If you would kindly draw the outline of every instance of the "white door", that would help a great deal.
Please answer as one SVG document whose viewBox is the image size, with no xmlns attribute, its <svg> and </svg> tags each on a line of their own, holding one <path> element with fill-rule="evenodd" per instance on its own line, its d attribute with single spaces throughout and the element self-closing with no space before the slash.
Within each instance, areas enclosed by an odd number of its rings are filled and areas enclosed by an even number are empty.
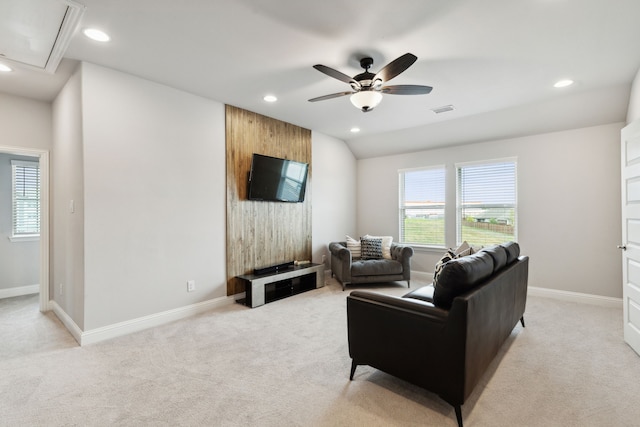
<svg viewBox="0 0 640 427">
<path fill-rule="evenodd" d="M 626 126 L 622 131 L 621 149 L 622 169 L 622 219 L 623 279 L 623 300 L 624 340 L 640 355 L 640 119 Z"/>
</svg>

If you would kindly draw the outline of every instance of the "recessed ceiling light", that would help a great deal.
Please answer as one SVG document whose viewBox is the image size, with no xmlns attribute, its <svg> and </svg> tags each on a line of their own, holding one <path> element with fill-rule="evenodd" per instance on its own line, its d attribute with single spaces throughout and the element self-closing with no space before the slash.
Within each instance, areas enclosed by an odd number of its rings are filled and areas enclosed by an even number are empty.
<svg viewBox="0 0 640 427">
<path fill-rule="evenodd" d="M 361 129 L 357 127 L 354 127 L 350 129 L 350 132 L 355 133 L 361 132 L 360 131 Z"/>
<path fill-rule="evenodd" d="M 14 70 L 10 67 L 2 63 L 0 63 L 0 72 L 10 72 Z"/>
<path fill-rule="evenodd" d="M 93 28 L 87 28 L 83 30 L 83 32 L 87 37 L 95 41 L 103 42 L 107 42 L 110 40 L 110 36 L 104 32 L 100 30 Z"/>
<path fill-rule="evenodd" d="M 557 82 L 554 85 L 555 88 L 561 88 L 569 86 L 573 84 L 574 82 L 574 81 L 569 79 L 565 79 Z"/>
<path fill-rule="evenodd" d="M 263 97 L 263 100 L 266 102 L 272 103 L 277 101 L 279 99 L 276 96 L 272 95 L 267 95 Z"/>
</svg>

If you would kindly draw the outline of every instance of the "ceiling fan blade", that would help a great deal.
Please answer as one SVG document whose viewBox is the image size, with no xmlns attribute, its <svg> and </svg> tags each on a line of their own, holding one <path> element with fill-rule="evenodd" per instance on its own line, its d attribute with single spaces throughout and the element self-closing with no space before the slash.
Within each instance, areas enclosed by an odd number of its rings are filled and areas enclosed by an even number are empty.
<svg viewBox="0 0 640 427">
<path fill-rule="evenodd" d="M 386 82 L 392 79 L 404 71 L 408 68 L 417 60 L 416 56 L 410 53 L 406 53 L 385 66 L 376 74 L 373 80 L 375 81 L 379 79 L 383 82 Z"/>
<path fill-rule="evenodd" d="M 357 92 L 353 92 L 349 91 L 351 92 L 343 92 L 331 94 L 314 98 L 307 100 L 310 102 L 315 102 L 330 99 L 348 95 L 350 95 Z"/>
<path fill-rule="evenodd" d="M 360 84 L 355 80 L 351 77 L 341 72 L 329 67 L 319 64 L 312 66 L 317 70 L 329 76 L 339 80 L 346 83 L 353 85 L 355 84 L 357 88 L 360 88 Z"/>
<path fill-rule="evenodd" d="M 386 86 L 381 88 L 380 91 L 385 94 L 406 95 L 417 95 L 428 94 L 432 91 L 432 87 L 428 86 L 414 85 L 396 85 L 392 86 Z"/>
</svg>

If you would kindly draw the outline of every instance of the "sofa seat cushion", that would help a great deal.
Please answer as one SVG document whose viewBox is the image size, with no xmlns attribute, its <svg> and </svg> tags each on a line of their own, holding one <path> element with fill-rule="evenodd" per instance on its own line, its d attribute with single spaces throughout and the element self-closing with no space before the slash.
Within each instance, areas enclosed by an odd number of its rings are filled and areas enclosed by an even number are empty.
<svg viewBox="0 0 640 427">
<path fill-rule="evenodd" d="M 427 285 L 429 286 L 424 286 L 417 289 L 402 296 L 404 298 L 411 298 L 420 300 L 433 303 L 433 299 L 434 289 L 433 285 Z"/>
<path fill-rule="evenodd" d="M 434 283 L 434 304 L 438 307 L 449 309 L 455 297 L 467 292 L 475 287 L 491 276 L 494 270 L 494 264 L 492 256 L 488 251 L 480 251 L 478 253 L 449 261 L 443 267 L 440 273 Z"/>
<path fill-rule="evenodd" d="M 365 276 L 388 275 L 403 274 L 403 268 L 401 263 L 395 260 L 381 259 L 367 259 L 369 260 L 354 261 L 351 266 L 351 276 Z"/>
</svg>

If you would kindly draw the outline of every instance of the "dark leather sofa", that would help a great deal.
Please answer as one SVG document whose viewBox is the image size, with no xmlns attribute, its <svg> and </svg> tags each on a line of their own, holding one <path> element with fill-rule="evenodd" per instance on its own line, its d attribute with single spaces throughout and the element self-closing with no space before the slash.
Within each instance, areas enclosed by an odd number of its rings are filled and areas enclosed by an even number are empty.
<svg viewBox="0 0 640 427">
<path fill-rule="evenodd" d="M 347 300 L 349 353 L 352 360 L 351 381 L 358 365 L 368 365 L 436 393 L 454 407 L 459 427 L 463 426 L 461 408 L 519 320 L 524 328 L 524 314 L 527 294 L 528 256 L 520 256 L 518 243 L 510 243 L 481 250 L 477 253 L 447 262 L 432 285 L 420 288 L 401 297 L 366 291 L 352 291 Z"/>
</svg>

